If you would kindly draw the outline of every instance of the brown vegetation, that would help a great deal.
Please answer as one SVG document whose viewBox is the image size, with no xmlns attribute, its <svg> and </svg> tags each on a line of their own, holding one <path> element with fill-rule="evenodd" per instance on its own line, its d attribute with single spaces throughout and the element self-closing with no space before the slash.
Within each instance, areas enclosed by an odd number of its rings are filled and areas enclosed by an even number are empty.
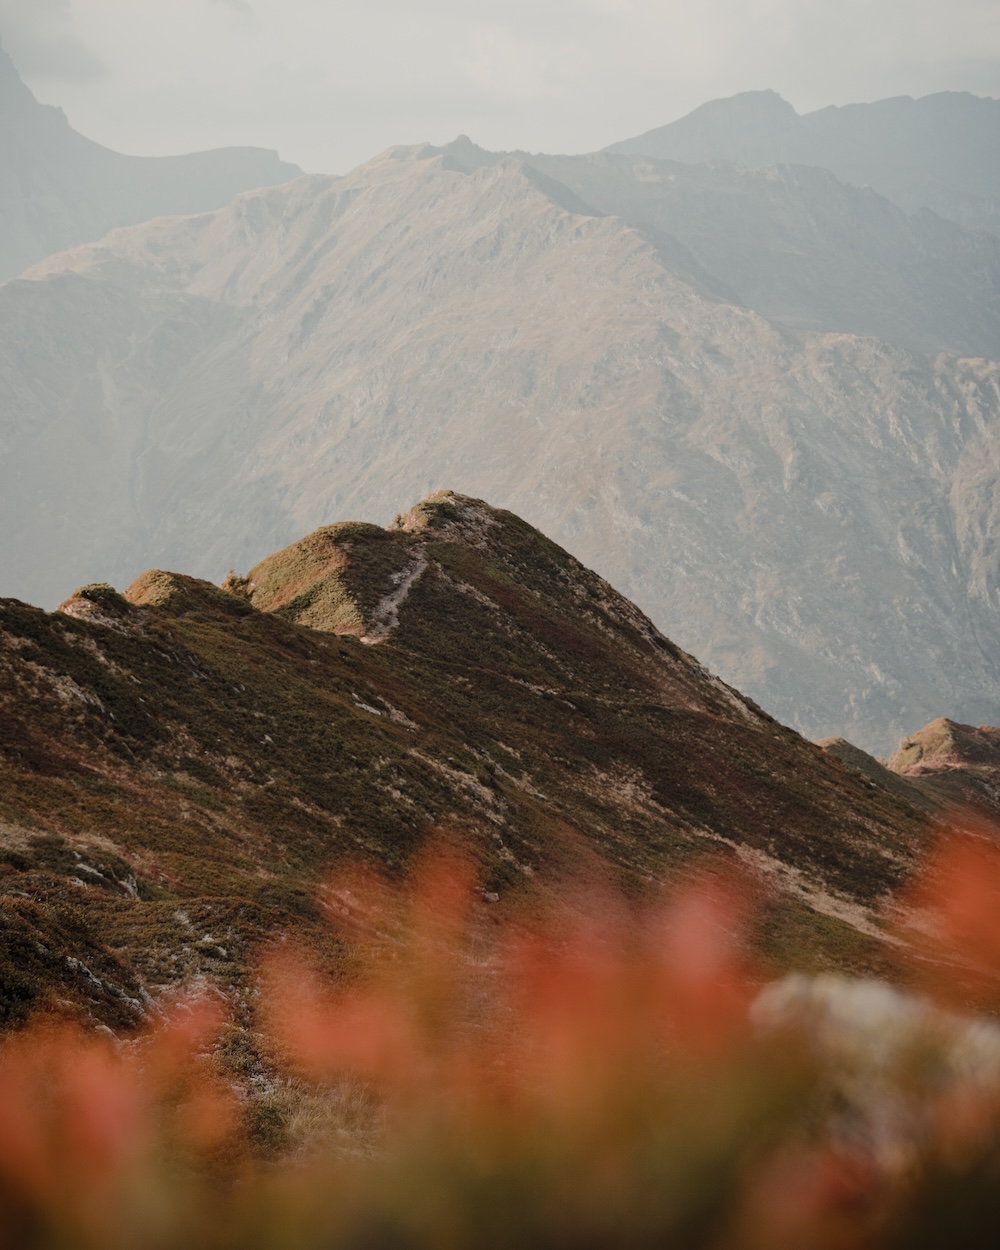
<svg viewBox="0 0 1000 1250">
<path fill-rule="evenodd" d="M 0 1243 L 24 1248 L 203 1247 L 599 1247 L 676 1246 L 724 1250 L 982 1246 L 991 1235 L 1000 1134 L 1000 1044 L 992 1068 L 949 1068 L 946 1040 L 956 1021 L 932 1006 L 876 1080 L 852 1070 L 848 1050 L 806 1017 L 761 1016 L 753 1006 L 769 970 L 747 961 L 745 938 L 755 904 L 723 865 L 704 865 L 658 904 L 637 904 L 601 885 L 567 891 L 511 922 L 484 903 L 475 866 L 438 846 L 402 884 L 368 872 L 344 873 L 324 891 L 324 909 L 351 953 L 352 975 L 330 984 L 304 952 L 274 951 L 260 981 L 270 1052 L 286 1083 L 328 1100 L 327 1136 L 294 1134 L 277 1098 L 248 1107 L 227 1080 L 221 1011 L 204 1000 L 178 1001 L 144 1037 L 127 1044 L 43 1019 L 0 1048 Z M 945 845 L 910 894 L 910 915 L 936 934 L 933 952 L 940 972 L 926 988 L 952 992 L 955 970 L 974 966 L 978 1004 L 1000 1006 L 1000 861 L 996 847 L 964 840 Z M 888 1142 L 879 1124 L 887 1118 L 897 1126 Z"/>
<path fill-rule="evenodd" d="M 321 932 L 311 894 L 330 869 L 355 853 L 399 873 L 434 828 L 454 828 L 484 872 L 484 890 L 513 912 L 524 897 L 558 888 L 567 868 L 585 853 L 626 892 L 641 897 L 707 849 L 768 876 L 780 900 L 757 929 L 762 948 L 793 966 L 878 970 L 884 963 L 877 903 L 904 882 L 927 831 L 926 812 L 820 752 L 705 671 L 605 582 L 513 514 L 446 492 L 424 501 L 386 532 L 367 526 L 333 526 L 270 558 L 227 591 L 183 575 L 149 571 L 120 596 L 109 587 L 84 587 L 52 615 L 9 600 L 0 602 L 0 906 L 7 926 L 28 926 L 51 955 L 0 965 L 0 1008 L 12 1022 L 48 992 L 116 1027 L 123 1011 L 141 1012 L 142 989 L 155 996 L 195 975 L 244 996 L 253 950 L 272 933 Z M 61 954 L 69 916 L 87 955 L 71 976 Z M 358 640 L 388 596 L 376 646 Z"/>
</svg>

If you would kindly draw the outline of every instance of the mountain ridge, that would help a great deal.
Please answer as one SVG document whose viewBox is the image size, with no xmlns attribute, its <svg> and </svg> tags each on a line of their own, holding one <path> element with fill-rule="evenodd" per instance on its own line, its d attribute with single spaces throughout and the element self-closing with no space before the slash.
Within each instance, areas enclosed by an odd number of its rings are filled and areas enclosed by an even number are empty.
<svg viewBox="0 0 1000 1250">
<path fill-rule="evenodd" d="M 916 99 L 904 95 L 870 103 L 828 107 L 801 115 L 774 91 L 755 91 L 709 102 L 677 121 L 611 145 L 606 151 L 640 153 L 659 158 L 694 162 L 730 160 L 753 166 L 794 163 L 827 167 L 842 181 L 858 186 L 869 185 L 911 214 L 925 207 L 967 226 L 1000 234 L 1000 183 L 994 154 L 1000 145 L 1000 101 L 963 92 L 942 92 Z"/>
<path fill-rule="evenodd" d="M 331 526 L 265 561 L 260 583 L 234 575 L 227 590 L 185 575 L 149 570 L 121 594 L 109 586 L 83 586 L 52 614 L 0 599 L 0 917 L 17 914 L 47 949 L 66 950 L 66 926 L 75 923 L 81 950 L 93 951 L 92 978 L 56 974 L 60 994 L 115 1027 L 186 978 L 207 978 L 250 1005 L 255 952 L 279 933 L 321 933 L 316 891 L 331 871 L 357 858 L 397 875 L 436 832 L 449 830 L 482 869 L 485 904 L 507 908 L 592 866 L 634 895 L 656 889 L 697 857 L 720 855 L 774 892 L 758 941 L 772 958 L 822 967 L 877 968 L 885 957 L 880 907 L 905 878 L 931 833 L 924 810 L 876 787 L 775 721 L 660 634 L 644 615 L 595 574 L 511 512 L 443 491 L 423 501 L 378 537 L 374 526 Z M 419 548 L 424 568 L 396 603 L 396 621 L 368 645 L 345 613 L 304 626 L 302 591 L 335 585 L 360 605 L 378 600 Z M 0 1019 L 15 1023 L 53 980 L 53 969 L 0 961 Z"/>
<path fill-rule="evenodd" d="M 516 154 L 518 160 L 548 180 L 544 188 L 570 188 L 574 203 L 556 200 L 571 211 L 615 215 L 646 233 L 663 252 L 666 263 L 689 278 L 703 294 L 707 288 L 726 301 L 752 309 L 788 328 L 872 336 L 915 350 L 994 358 L 1000 354 L 1000 247 L 992 236 L 968 231 L 929 212 L 911 216 L 868 188 L 851 188 L 828 171 L 806 165 L 744 170 L 727 161 L 696 167 L 604 152 L 585 158 Z M 503 159 L 461 142 L 430 152 L 447 154 L 470 172 Z"/>
<path fill-rule="evenodd" d="M 280 160 L 275 152 L 254 148 L 228 148 L 176 157 L 136 157 L 119 154 L 75 133 L 61 108 L 40 104 L 19 76 L 13 63 L 0 43 L 0 282 L 8 280 L 48 255 L 99 238 L 115 227 L 133 225 L 157 216 L 206 211 L 222 207 L 239 192 L 296 178 L 303 171 Z"/>
</svg>

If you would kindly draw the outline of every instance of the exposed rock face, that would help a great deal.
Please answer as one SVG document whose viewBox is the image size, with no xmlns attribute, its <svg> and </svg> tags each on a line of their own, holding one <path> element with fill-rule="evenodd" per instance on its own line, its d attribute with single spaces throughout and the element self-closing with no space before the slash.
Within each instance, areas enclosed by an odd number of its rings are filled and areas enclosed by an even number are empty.
<svg viewBox="0 0 1000 1250">
<path fill-rule="evenodd" d="M 898 749 L 889 759 L 888 767 L 940 804 L 944 802 L 986 818 L 995 827 L 1000 818 L 1000 728 L 986 725 L 974 726 L 955 722 L 947 718 L 938 718 L 916 733 L 903 738 Z"/>
<path fill-rule="evenodd" d="M 86 585 L 51 615 L 11 600 L 0 601 L 0 923 L 27 890 L 38 905 L 21 919 L 47 942 L 60 938 L 60 917 L 73 907 L 97 989 L 41 966 L 22 985 L 0 959 L 0 1026 L 53 982 L 100 1018 L 193 975 L 209 975 L 242 994 L 258 944 L 281 930 L 323 929 L 313 891 L 350 856 L 398 870 L 435 830 L 448 829 L 482 867 L 485 893 L 503 908 L 582 872 L 621 883 L 632 893 L 656 888 L 697 856 L 720 854 L 777 891 L 760 939 L 779 964 L 860 969 L 880 966 L 880 904 L 905 879 L 929 833 L 925 816 L 782 727 L 665 638 L 631 602 L 515 515 L 444 492 L 425 501 L 382 534 L 370 526 L 330 526 L 229 581 L 229 592 L 186 575 L 147 570 L 122 596 L 106 585 Z M 394 620 L 379 639 L 358 640 L 376 604 L 395 593 Z M 399 574 L 417 563 L 422 570 L 401 596 Z"/>
<path fill-rule="evenodd" d="M 151 222 L 50 260 L 0 289 L 0 440 L 8 469 L 0 507 L 0 590 L 49 604 L 80 578 L 124 584 L 148 560 L 215 578 L 346 514 L 386 524 L 399 501 L 449 483 L 512 508 L 545 529 L 639 603 L 664 630 L 776 715 L 813 737 L 836 732 L 880 754 L 908 726 L 947 710 L 964 720 L 1000 721 L 997 468 L 1000 463 L 1000 366 L 984 358 L 922 353 L 840 330 L 878 325 L 883 335 L 983 349 L 996 327 L 996 243 L 947 224 L 911 224 L 883 201 L 804 172 L 688 171 L 622 156 L 573 161 L 493 157 L 464 142 L 447 149 L 395 149 L 344 178 L 310 178 L 244 196 L 216 214 Z M 860 255 L 864 280 L 843 281 L 847 255 Z M 792 256 L 768 265 L 784 237 L 795 240 Z M 964 276 L 936 288 L 936 271 Z M 821 212 L 827 192 L 843 210 Z M 716 205 L 718 227 L 697 207 Z"/>
<path fill-rule="evenodd" d="M 825 167 L 846 183 L 871 187 L 911 213 L 927 207 L 964 225 L 1000 233 L 1000 101 L 961 93 L 940 93 L 922 98 L 897 97 L 872 103 L 826 108 L 801 116 L 774 91 L 758 91 L 710 102 L 678 121 L 611 146 L 608 151 L 638 153 L 662 159 L 690 162 L 728 160 L 754 166 L 793 163 Z"/>
<path fill-rule="evenodd" d="M 302 171 L 279 160 L 276 153 L 255 148 L 233 148 L 169 158 L 143 158 L 120 155 L 73 132 L 61 110 L 39 104 L 19 77 L 13 63 L 0 46 L 0 282 L 12 277 L 47 255 L 101 237 L 114 227 L 129 225 L 161 215 L 200 212 L 223 206 L 241 191 L 291 180 Z"/>
</svg>

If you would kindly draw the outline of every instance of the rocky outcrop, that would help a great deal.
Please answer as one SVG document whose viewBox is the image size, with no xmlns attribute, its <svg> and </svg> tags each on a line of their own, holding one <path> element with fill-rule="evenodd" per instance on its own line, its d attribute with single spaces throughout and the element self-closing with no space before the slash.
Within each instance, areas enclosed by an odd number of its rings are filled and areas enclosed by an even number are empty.
<svg viewBox="0 0 1000 1250">
<path fill-rule="evenodd" d="M 916 733 L 903 738 L 888 762 L 888 767 L 937 803 L 953 807 L 952 819 L 960 821 L 977 816 L 995 830 L 1000 826 L 1000 728 L 986 725 L 976 726 L 958 723 L 943 717 L 935 720 Z"/>
</svg>

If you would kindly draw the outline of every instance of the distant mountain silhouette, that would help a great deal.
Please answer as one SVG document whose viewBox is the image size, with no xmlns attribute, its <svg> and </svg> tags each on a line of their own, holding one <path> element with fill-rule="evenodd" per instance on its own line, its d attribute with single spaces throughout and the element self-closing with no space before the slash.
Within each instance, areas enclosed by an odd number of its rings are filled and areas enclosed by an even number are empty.
<svg viewBox="0 0 1000 1250">
<path fill-rule="evenodd" d="M 826 167 L 840 180 L 858 186 L 868 185 L 910 213 L 925 207 L 962 224 L 1000 234 L 1000 101 L 951 91 L 920 98 L 896 97 L 872 103 L 826 108 L 801 116 L 774 91 L 755 91 L 709 102 L 677 121 L 612 145 L 607 151 L 696 163 L 722 159 L 753 166 L 793 163 Z"/>
<path fill-rule="evenodd" d="M 103 147 L 74 132 L 61 109 L 40 104 L 20 78 L 10 58 L 0 46 L 0 281 L 6 280 L 51 253 L 103 237 L 112 228 L 139 223 L 157 216 L 200 212 L 220 208 L 241 191 L 286 182 L 302 173 L 296 166 L 280 161 L 275 152 L 254 148 L 229 148 L 183 156 L 157 158 L 126 156 Z"/>
</svg>

